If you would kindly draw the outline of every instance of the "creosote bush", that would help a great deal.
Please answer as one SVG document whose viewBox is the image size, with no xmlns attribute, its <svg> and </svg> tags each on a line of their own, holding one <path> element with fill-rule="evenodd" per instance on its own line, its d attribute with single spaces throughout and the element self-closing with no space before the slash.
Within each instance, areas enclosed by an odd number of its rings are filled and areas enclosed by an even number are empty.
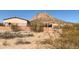
<svg viewBox="0 0 79 59">
<path fill-rule="evenodd" d="M 43 22 L 40 21 L 40 19 L 36 19 L 36 20 L 31 22 L 32 30 L 36 32 L 42 32 L 43 30 L 44 25 Z"/>
</svg>

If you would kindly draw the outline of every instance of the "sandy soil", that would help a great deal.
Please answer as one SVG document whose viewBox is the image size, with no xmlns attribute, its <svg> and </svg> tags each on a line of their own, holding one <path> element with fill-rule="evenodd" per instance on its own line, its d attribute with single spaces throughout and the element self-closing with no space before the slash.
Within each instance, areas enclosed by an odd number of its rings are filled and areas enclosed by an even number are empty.
<svg viewBox="0 0 79 59">
<path fill-rule="evenodd" d="M 30 36 L 30 37 L 23 37 L 23 38 L 14 38 L 14 39 L 0 39 L 0 47 L 1 49 L 48 49 L 53 47 L 54 48 L 53 46 L 50 45 L 50 44 L 41 44 L 39 43 L 40 41 L 44 41 L 45 39 L 51 39 L 52 38 L 52 40 L 55 40 L 56 39 L 59 38 L 60 35 L 59 34 L 58 32 L 50 32 L 50 33 L 47 33 L 47 32 L 40 32 L 40 33 L 35 33 L 34 31 L 33 34 L 34 36 Z M 51 37 L 51 38 L 50 38 Z"/>
</svg>

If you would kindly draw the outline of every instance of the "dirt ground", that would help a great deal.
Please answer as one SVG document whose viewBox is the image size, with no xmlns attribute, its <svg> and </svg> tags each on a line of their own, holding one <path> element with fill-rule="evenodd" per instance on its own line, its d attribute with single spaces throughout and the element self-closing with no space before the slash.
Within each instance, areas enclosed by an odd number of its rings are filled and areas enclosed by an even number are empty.
<svg viewBox="0 0 79 59">
<path fill-rule="evenodd" d="M 58 32 L 49 32 L 51 33 L 43 32 L 37 33 L 33 32 L 33 36 L 26 37 L 20 38 L 6 39 L 0 39 L 0 49 L 45 49 L 54 48 L 52 44 L 51 46 L 50 43 L 48 44 L 47 45 L 45 41 L 45 44 L 41 44 L 42 41 L 48 40 L 52 39 L 50 40 L 54 40 L 58 38 L 60 37 L 58 36 L 60 36 Z"/>
</svg>

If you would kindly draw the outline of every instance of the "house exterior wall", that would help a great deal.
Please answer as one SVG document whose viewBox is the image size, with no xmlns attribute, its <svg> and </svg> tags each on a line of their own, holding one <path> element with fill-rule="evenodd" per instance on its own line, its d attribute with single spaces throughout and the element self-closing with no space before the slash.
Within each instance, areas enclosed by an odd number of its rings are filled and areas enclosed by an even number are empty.
<svg viewBox="0 0 79 59">
<path fill-rule="evenodd" d="M 16 18 L 12 18 L 14 19 L 8 19 L 3 21 L 3 24 L 6 26 L 10 26 L 10 24 L 15 24 L 19 26 L 27 26 L 27 21 L 25 20 L 20 19 Z"/>
<path fill-rule="evenodd" d="M 25 23 L 19 23 L 16 25 L 21 26 L 27 26 L 27 24 Z"/>
</svg>

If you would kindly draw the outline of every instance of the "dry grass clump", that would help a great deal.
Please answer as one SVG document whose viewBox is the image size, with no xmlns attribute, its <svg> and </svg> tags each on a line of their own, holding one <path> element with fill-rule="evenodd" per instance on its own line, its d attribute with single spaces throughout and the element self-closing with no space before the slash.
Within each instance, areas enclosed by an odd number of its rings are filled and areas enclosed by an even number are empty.
<svg viewBox="0 0 79 59">
<path fill-rule="evenodd" d="M 8 46 L 9 45 L 7 41 L 4 41 L 3 44 L 4 46 Z"/>
<path fill-rule="evenodd" d="M 49 39 L 46 39 L 38 40 L 34 43 L 37 44 L 37 47 L 35 47 L 39 49 L 40 48 L 44 49 L 43 48 L 45 49 L 54 48 L 53 45 L 53 40 L 52 40 L 48 38 Z"/>
<path fill-rule="evenodd" d="M 0 34 L 0 38 L 5 39 L 10 39 L 18 37 L 23 38 L 21 37 L 26 37 L 27 35 L 27 37 L 31 36 L 35 36 L 31 33 L 32 34 L 28 33 L 24 34 L 23 32 L 23 34 L 20 32 L 1 32 Z"/>
<path fill-rule="evenodd" d="M 4 26 L 4 24 L 2 23 L 0 23 L 0 26 Z"/>
<path fill-rule="evenodd" d="M 52 45 L 53 43 L 54 42 L 50 39 L 44 39 L 42 40 L 36 41 L 37 43 L 42 44 L 48 44 Z"/>
<path fill-rule="evenodd" d="M 64 48 L 62 49 L 69 48 L 79 48 L 79 35 L 78 37 L 79 32 L 72 32 L 74 33 L 69 32 L 65 34 L 65 32 L 61 37 L 61 38 L 54 40 L 54 46 L 57 48 Z"/>
<path fill-rule="evenodd" d="M 57 39 L 53 40 L 53 36 L 51 39 L 46 39 L 37 41 L 38 45 L 38 46 L 42 47 L 42 46 L 46 48 L 49 47 L 47 48 L 53 48 L 62 49 L 66 49 L 79 48 L 79 31 L 77 26 L 74 27 L 73 25 L 73 27 L 69 26 L 68 27 L 66 25 L 66 27 L 61 29 L 63 30 L 62 34 L 59 35 L 61 36 Z M 41 44 L 41 45 L 40 46 L 40 44 Z M 50 47 L 49 46 L 50 44 Z"/>
<path fill-rule="evenodd" d="M 15 43 L 16 45 L 21 44 L 31 44 L 31 42 L 27 41 L 26 41 L 23 39 L 17 39 L 19 40 Z"/>
<path fill-rule="evenodd" d="M 16 37 L 16 34 L 14 34 L 10 32 L 1 32 L 0 34 L 0 38 L 7 39 L 13 38 Z"/>
<path fill-rule="evenodd" d="M 38 18 L 40 19 L 36 19 L 33 21 L 31 21 L 31 23 L 32 29 L 31 27 L 32 31 L 37 32 L 43 32 L 43 29 L 44 25 L 42 21 L 39 21 L 42 19 Z"/>
<path fill-rule="evenodd" d="M 28 34 L 25 36 L 30 37 L 35 36 L 32 34 Z"/>
<path fill-rule="evenodd" d="M 63 35 L 62 33 L 61 38 L 54 40 L 54 46 L 57 48 L 67 49 L 72 48 L 79 48 L 79 30 L 78 29 L 76 30 L 74 26 L 73 28 L 69 28 L 65 29 L 67 28 L 63 29 Z"/>
<path fill-rule="evenodd" d="M 11 27 L 11 29 L 15 32 L 21 31 L 21 30 L 18 25 L 14 24 L 12 24 Z"/>
</svg>

